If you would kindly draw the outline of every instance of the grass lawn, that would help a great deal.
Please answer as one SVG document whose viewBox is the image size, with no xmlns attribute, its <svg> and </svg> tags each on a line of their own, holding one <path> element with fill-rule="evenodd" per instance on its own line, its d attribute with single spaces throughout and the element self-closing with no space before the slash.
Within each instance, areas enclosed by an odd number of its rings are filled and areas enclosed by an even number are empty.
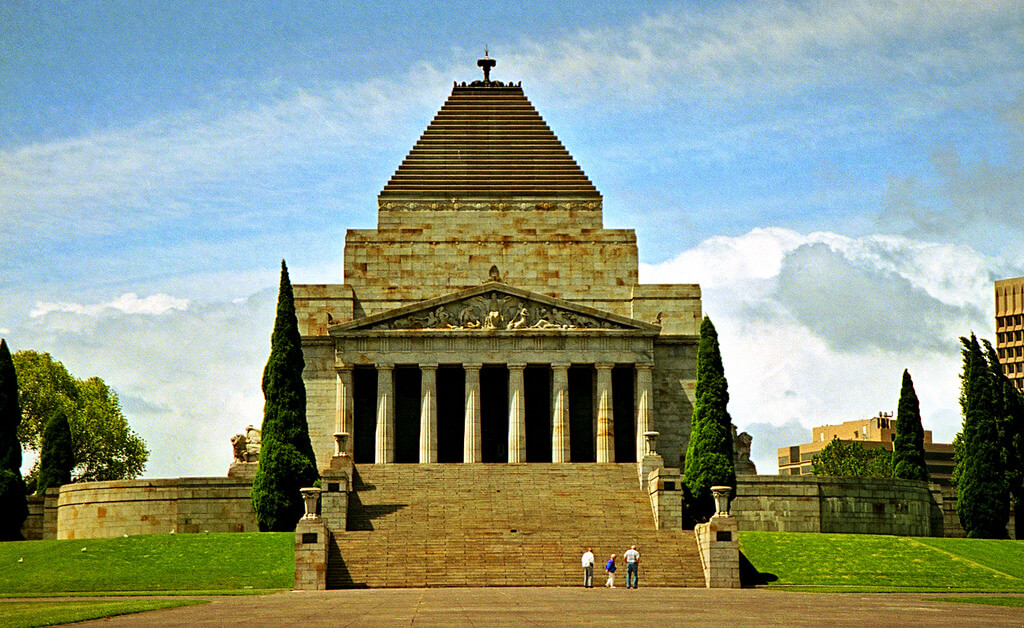
<svg viewBox="0 0 1024 628">
<path fill-rule="evenodd" d="M 283 589 L 292 587 L 294 570 L 294 533 L 210 533 L 208 534 L 148 535 L 103 539 L 32 541 L 0 543 L 0 595 L 49 595 L 70 592 L 197 592 L 220 593 L 267 589 Z"/>
<path fill-rule="evenodd" d="M 1024 597 L 1013 597 L 979 596 L 977 597 L 959 597 L 937 598 L 929 598 L 930 600 L 957 603 L 965 603 L 1012 607 L 1024 607 Z"/>
<path fill-rule="evenodd" d="M 119 615 L 204 603 L 200 600 L 117 600 L 113 601 L 50 601 L 0 602 L 0 625 L 9 628 L 24 628 L 64 624 Z"/>
<path fill-rule="evenodd" d="M 739 536 L 740 549 L 753 566 L 771 586 L 790 586 L 817 590 L 898 591 L 1024 591 L 1024 542 L 1004 540 L 921 538 L 867 535 L 797 533 L 741 532 Z"/>
</svg>

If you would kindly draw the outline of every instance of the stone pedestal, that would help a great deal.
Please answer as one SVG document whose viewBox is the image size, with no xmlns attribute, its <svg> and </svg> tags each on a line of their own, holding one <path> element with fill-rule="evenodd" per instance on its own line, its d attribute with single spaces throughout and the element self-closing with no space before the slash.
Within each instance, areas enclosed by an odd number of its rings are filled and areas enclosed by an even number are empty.
<svg viewBox="0 0 1024 628">
<path fill-rule="evenodd" d="M 663 468 L 652 470 L 648 477 L 648 490 L 657 529 L 682 529 L 682 477 L 679 469 Z"/>
<path fill-rule="evenodd" d="M 321 488 L 300 488 L 305 504 L 305 513 L 296 525 L 295 534 L 295 568 L 294 589 L 299 590 L 326 590 L 326 574 L 328 545 L 330 532 L 323 520 L 316 512 Z"/>
<path fill-rule="evenodd" d="M 738 545 L 738 521 L 727 513 L 730 487 L 712 486 L 712 492 L 715 497 L 717 513 L 706 523 L 695 525 L 695 534 L 705 576 L 706 586 L 710 588 L 740 588 L 739 552 Z"/>
<path fill-rule="evenodd" d="M 299 590 L 326 590 L 326 580 L 328 545 L 330 537 L 330 533 L 322 518 L 318 517 L 310 519 L 304 518 L 298 522 L 295 532 L 295 568 L 294 589 Z"/>
<path fill-rule="evenodd" d="M 322 486 L 320 516 L 324 523 L 332 534 L 344 533 L 346 526 L 349 495 L 351 490 L 352 460 L 351 456 L 337 456 L 332 459 L 331 468 L 321 471 L 321 482 Z"/>
<path fill-rule="evenodd" d="M 258 462 L 237 462 L 237 461 L 230 464 L 227 476 L 231 478 L 235 478 L 249 480 L 253 480 L 258 466 Z"/>
<path fill-rule="evenodd" d="M 637 462 L 640 485 L 642 490 L 647 490 L 650 473 L 664 467 L 664 462 L 662 457 L 656 451 L 657 439 L 660 432 L 652 431 L 646 431 L 642 434 L 644 441 L 644 448 L 642 457 Z"/>
</svg>

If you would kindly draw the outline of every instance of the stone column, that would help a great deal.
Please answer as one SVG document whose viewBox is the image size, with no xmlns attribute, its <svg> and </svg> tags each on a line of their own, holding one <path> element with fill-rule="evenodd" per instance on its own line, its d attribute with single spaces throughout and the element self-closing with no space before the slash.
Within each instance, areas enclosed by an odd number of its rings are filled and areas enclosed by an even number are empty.
<svg viewBox="0 0 1024 628">
<path fill-rule="evenodd" d="M 552 462 L 557 463 L 565 463 L 570 462 L 569 398 L 568 381 L 568 371 L 570 364 L 566 363 L 556 363 L 552 365 Z"/>
<path fill-rule="evenodd" d="M 437 463 L 437 400 L 436 386 L 437 364 L 421 364 L 421 399 L 419 463 Z"/>
<path fill-rule="evenodd" d="M 354 407 L 353 386 L 353 365 L 348 365 L 336 366 L 336 397 L 335 420 L 336 450 L 334 455 L 352 454 L 352 439 Z M 343 433 L 349 434 L 346 445 L 347 451 L 343 452 L 340 449 L 341 440 L 336 436 Z"/>
<path fill-rule="evenodd" d="M 596 458 L 598 463 L 607 463 L 614 462 L 614 446 L 612 388 L 611 378 L 613 365 L 609 363 L 599 363 L 595 365 L 597 372 L 597 445 Z"/>
<path fill-rule="evenodd" d="M 377 374 L 377 419 L 375 445 L 375 464 L 392 463 L 394 459 L 394 432 L 393 364 L 376 364 Z"/>
<path fill-rule="evenodd" d="M 636 371 L 636 439 L 637 461 L 642 461 L 647 452 L 644 433 L 653 430 L 651 423 L 651 407 L 653 400 L 652 364 L 637 363 L 635 367 Z"/>
<path fill-rule="evenodd" d="M 509 376 L 509 421 L 508 444 L 508 463 L 520 463 L 526 461 L 525 418 L 525 381 L 524 376 L 525 364 L 508 364 Z"/>
<path fill-rule="evenodd" d="M 463 463 L 469 463 L 481 462 L 482 456 L 481 426 L 480 385 L 480 371 L 482 364 L 463 364 L 465 372 L 465 415 L 464 438 L 464 450 Z"/>
</svg>

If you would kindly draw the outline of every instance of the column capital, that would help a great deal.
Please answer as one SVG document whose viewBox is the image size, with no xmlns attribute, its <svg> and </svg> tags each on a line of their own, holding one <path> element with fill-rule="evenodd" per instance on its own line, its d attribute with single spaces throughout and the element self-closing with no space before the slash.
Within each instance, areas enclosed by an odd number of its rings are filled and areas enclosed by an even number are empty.
<svg viewBox="0 0 1024 628">
<path fill-rule="evenodd" d="M 566 369 L 570 368 L 572 364 L 569 362 L 557 362 L 549 364 L 552 369 Z"/>
<path fill-rule="evenodd" d="M 480 370 L 484 364 L 480 363 L 463 363 L 462 366 L 465 370 Z"/>
<path fill-rule="evenodd" d="M 507 363 L 506 366 L 509 370 L 522 370 L 526 368 L 527 364 L 525 363 Z"/>
<path fill-rule="evenodd" d="M 615 363 L 607 362 L 599 362 L 594 364 L 594 367 L 599 370 L 611 370 L 615 365 Z"/>
<path fill-rule="evenodd" d="M 439 365 L 438 363 L 420 363 L 418 365 L 421 370 L 434 370 L 438 369 Z"/>
<path fill-rule="evenodd" d="M 643 362 L 634 363 L 634 367 L 638 370 L 648 370 L 648 371 L 653 369 L 653 363 Z"/>
<path fill-rule="evenodd" d="M 343 364 L 336 364 L 334 368 L 337 373 L 350 372 L 354 370 L 355 365 L 348 363 Z"/>
<path fill-rule="evenodd" d="M 395 364 L 391 362 L 376 362 L 374 365 L 377 370 L 394 370 Z"/>
</svg>

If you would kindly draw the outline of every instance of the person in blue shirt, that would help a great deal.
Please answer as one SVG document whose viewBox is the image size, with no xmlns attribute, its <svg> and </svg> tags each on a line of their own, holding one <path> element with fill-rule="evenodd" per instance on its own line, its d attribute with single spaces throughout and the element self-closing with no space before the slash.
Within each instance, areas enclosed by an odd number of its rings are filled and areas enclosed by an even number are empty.
<svg viewBox="0 0 1024 628">
<path fill-rule="evenodd" d="M 616 555 L 612 554 L 605 566 L 605 570 L 608 576 L 605 586 L 609 588 L 615 588 L 614 583 L 614 579 L 616 568 Z"/>
</svg>

